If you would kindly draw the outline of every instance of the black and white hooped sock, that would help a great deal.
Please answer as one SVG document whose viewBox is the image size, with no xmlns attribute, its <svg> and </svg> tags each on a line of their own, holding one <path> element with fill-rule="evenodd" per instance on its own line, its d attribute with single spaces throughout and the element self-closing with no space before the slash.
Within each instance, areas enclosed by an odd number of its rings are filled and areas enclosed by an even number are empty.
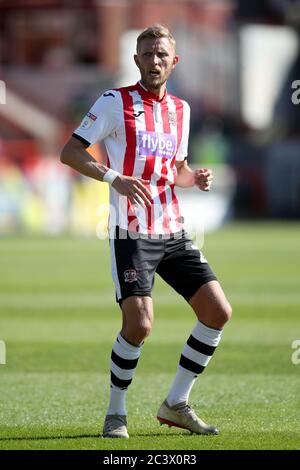
<svg viewBox="0 0 300 470">
<path fill-rule="evenodd" d="M 111 372 L 110 395 L 110 401 L 107 414 L 127 415 L 126 404 L 126 395 L 128 388 L 132 381 L 141 351 L 141 346 L 135 346 L 129 343 L 119 334 L 113 346 L 111 357 Z"/>
<path fill-rule="evenodd" d="M 213 354 L 221 339 L 222 330 L 211 328 L 198 321 L 189 338 L 183 350 L 180 360 L 176 376 L 168 394 L 167 403 L 172 406 L 178 403 L 184 402 L 188 403 L 189 395 L 198 375 L 202 373 L 208 364 Z"/>
</svg>

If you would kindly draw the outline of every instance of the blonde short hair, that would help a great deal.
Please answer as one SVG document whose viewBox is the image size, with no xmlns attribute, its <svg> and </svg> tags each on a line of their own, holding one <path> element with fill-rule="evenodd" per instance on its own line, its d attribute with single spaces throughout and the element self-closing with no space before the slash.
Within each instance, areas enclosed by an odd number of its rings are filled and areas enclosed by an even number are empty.
<svg viewBox="0 0 300 470">
<path fill-rule="evenodd" d="M 173 46 L 175 51 L 176 46 L 176 42 L 173 36 L 167 27 L 166 27 L 158 23 L 151 26 L 146 29 L 138 36 L 137 41 L 137 52 L 139 51 L 141 43 L 144 39 L 155 38 L 167 38 Z"/>
</svg>

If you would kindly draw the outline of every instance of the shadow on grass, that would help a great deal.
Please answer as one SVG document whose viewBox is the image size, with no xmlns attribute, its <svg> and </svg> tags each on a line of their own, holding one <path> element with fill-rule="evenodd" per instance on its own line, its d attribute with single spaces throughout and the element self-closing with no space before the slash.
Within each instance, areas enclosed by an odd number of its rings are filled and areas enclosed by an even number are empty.
<svg viewBox="0 0 300 470">
<path fill-rule="evenodd" d="M 24 437 L 26 436 L 12 437 L 0 437 L 0 442 L 5 441 L 20 441 L 51 440 L 55 440 L 80 439 L 93 438 L 97 439 L 99 438 L 104 439 L 101 434 L 82 434 L 80 435 L 76 435 L 54 436 L 30 436 Z M 131 438 L 146 437 L 152 437 L 150 438 L 159 437 L 164 437 L 164 434 L 156 433 L 148 432 L 150 433 L 141 433 L 131 434 Z M 176 436 L 183 435 L 187 436 L 190 434 L 174 432 L 171 432 L 166 435 L 169 436 Z"/>
<path fill-rule="evenodd" d="M 27 441 L 34 440 L 47 440 L 66 439 L 95 438 L 99 438 L 103 436 L 99 434 L 81 434 L 83 435 L 79 435 L 53 436 L 33 436 L 21 437 L 23 436 L 17 437 L 0 437 L 0 441 L 23 441 L 29 440 Z"/>
</svg>

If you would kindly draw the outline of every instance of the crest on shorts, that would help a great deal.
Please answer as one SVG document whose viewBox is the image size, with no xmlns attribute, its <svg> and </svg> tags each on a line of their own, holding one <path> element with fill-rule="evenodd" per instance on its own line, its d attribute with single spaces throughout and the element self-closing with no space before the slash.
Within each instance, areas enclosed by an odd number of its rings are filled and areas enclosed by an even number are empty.
<svg viewBox="0 0 300 470">
<path fill-rule="evenodd" d="M 168 111 L 169 122 L 173 125 L 175 126 L 177 123 L 177 116 L 176 112 Z"/>
<path fill-rule="evenodd" d="M 124 276 L 125 282 L 127 282 L 131 283 L 135 281 L 137 281 L 137 273 L 135 269 L 129 269 L 124 271 Z"/>
</svg>

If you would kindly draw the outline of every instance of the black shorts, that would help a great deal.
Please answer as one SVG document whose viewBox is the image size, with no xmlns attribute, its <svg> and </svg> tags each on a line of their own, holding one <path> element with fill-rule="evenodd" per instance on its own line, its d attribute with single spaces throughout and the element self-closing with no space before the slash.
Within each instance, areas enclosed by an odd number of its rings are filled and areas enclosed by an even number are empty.
<svg viewBox="0 0 300 470">
<path fill-rule="evenodd" d="M 155 271 L 173 288 L 188 301 L 194 295 L 201 285 L 217 279 L 203 255 L 188 237 L 185 231 L 169 236 L 151 236 L 139 234 L 132 234 L 117 227 L 114 238 L 110 238 L 110 245 L 112 268 L 112 273 L 115 285 L 117 303 L 133 295 L 150 296 L 154 283 Z"/>
</svg>

